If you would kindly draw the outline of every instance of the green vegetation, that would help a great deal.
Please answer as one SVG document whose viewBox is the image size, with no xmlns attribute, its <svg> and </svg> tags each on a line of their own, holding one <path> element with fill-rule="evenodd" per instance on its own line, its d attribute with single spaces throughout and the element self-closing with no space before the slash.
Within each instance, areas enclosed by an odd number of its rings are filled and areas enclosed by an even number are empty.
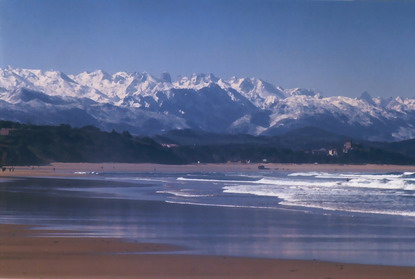
<svg viewBox="0 0 415 279">
<path fill-rule="evenodd" d="M 336 164 L 405 164 L 403 165 L 415 164 L 415 159 L 401 154 L 390 152 L 380 149 L 370 147 L 366 148 L 357 148 L 346 153 L 341 153 L 337 156 L 329 156 L 327 152 L 297 151 L 260 145 L 243 145 L 216 145 L 194 146 L 181 146 L 173 149 L 178 156 L 189 162 L 220 163 L 229 162 L 240 162 L 249 161 L 254 163 L 263 161 L 275 163 L 313 163 Z"/>
<path fill-rule="evenodd" d="M 359 164 L 371 163 L 378 164 L 415 164 L 415 141 L 406 141 L 402 144 L 396 143 L 373 143 L 367 142 L 353 143 L 353 148 L 344 153 L 342 150 L 346 137 L 331 134 L 327 132 L 323 135 L 321 130 L 303 129 L 276 137 L 258 137 L 246 135 L 224 135 L 192 131 L 188 130 L 171 132 L 154 138 L 132 136 L 129 132 L 104 132 L 93 126 L 87 126 L 80 128 L 74 128 L 68 125 L 52 126 L 38 126 L 4 121 L 0 121 L 0 156 L 2 165 L 23 165 L 46 164 L 50 162 L 111 162 L 181 164 L 198 162 L 205 163 L 248 162 L 257 163 L 262 162 L 293 163 L 335 163 L 346 164 L 350 163 Z M 337 150 L 337 155 L 330 156 L 328 150 Z M 174 144 L 166 147 L 166 143 Z"/>
<path fill-rule="evenodd" d="M 162 147 L 150 138 L 142 137 L 133 137 L 127 132 L 120 133 L 112 132 L 104 132 L 92 126 L 88 126 L 81 128 L 73 128 L 68 125 L 52 126 L 42 126 L 26 125 L 7 122 L 0 122 L 0 127 L 14 128 L 8 136 L 0 136 L 0 151 L 3 165 L 21 165 L 44 164 L 54 161 L 63 162 L 125 162 L 132 163 L 143 162 L 166 163 L 177 163 L 181 160 L 175 156 L 172 151 Z"/>
</svg>

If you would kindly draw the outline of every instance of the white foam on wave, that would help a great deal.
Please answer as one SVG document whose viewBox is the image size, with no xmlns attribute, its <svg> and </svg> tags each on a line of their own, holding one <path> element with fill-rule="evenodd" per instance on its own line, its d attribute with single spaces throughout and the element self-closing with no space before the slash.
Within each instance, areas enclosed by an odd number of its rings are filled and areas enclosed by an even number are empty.
<svg viewBox="0 0 415 279">
<path fill-rule="evenodd" d="M 312 208 L 333 211 L 340 211 L 354 213 L 379 214 L 390 215 L 402 216 L 415 217 L 415 212 L 404 211 L 385 209 L 386 210 L 370 208 L 372 209 L 365 209 L 351 208 L 343 203 L 331 206 L 323 205 L 318 204 L 320 200 L 307 200 L 308 195 L 312 193 L 306 192 L 299 196 L 298 193 L 291 192 L 293 193 L 279 191 L 275 188 L 255 188 L 255 186 L 249 185 L 243 186 L 227 186 L 223 187 L 223 192 L 227 193 L 242 194 L 246 194 L 259 196 L 274 197 L 281 199 L 280 205 L 289 206 Z"/>
<path fill-rule="evenodd" d="M 280 203 L 281 205 L 290 206 L 299 206 L 303 207 L 320 209 L 324 210 L 333 211 L 340 211 L 352 213 L 374 214 L 390 215 L 399 216 L 415 217 L 415 212 L 394 211 L 392 210 L 373 210 L 365 209 L 365 210 L 340 207 L 336 207 L 324 206 L 308 203 L 294 202 L 286 201 L 284 201 Z"/>
<path fill-rule="evenodd" d="M 74 172 L 74 174 L 86 175 L 95 174 L 99 174 L 98 172 L 90 171 L 76 171 L 78 172 Z"/>
<path fill-rule="evenodd" d="M 404 175 L 402 174 L 365 174 L 347 173 L 341 173 L 340 175 L 339 173 L 339 178 L 357 178 L 376 179 L 374 180 L 383 179 L 393 179 L 404 178 Z"/>
<path fill-rule="evenodd" d="M 326 179 L 332 179 L 345 178 L 343 179 L 352 178 L 357 178 L 378 179 L 382 179 L 401 178 L 405 178 L 409 176 L 415 175 L 415 173 L 413 172 L 394 173 L 384 174 L 378 174 L 352 173 L 337 173 L 317 172 L 294 172 L 296 173 L 292 173 L 288 174 L 288 176 L 297 177 L 312 177 Z"/>
<path fill-rule="evenodd" d="M 341 182 L 341 185 L 347 187 L 370 188 L 380 189 L 403 190 L 411 190 L 411 191 L 415 190 L 415 184 L 408 182 L 414 180 L 410 179 L 412 180 L 398 179 L 375 179 L 359 178 L 355 178 L 345 182 Z"/>
<path fill-rule="evenodd" d="M 166 203 L 177 204 L 189 205 L 204 206 L 218 207 L 235 208 L 242 208 L 261 209 L 277 209 L 273 207 L 257 206 L 239 205 L 220 204 L 213 204 L 203 203 L 191 202 L 175 201 L 167 200 L 165 201 Z"/>
<path fill-rule="evenodd" d="M 415 173 L 411 172 L 370 174 L 371 173 L 357 173 L 299 172 L 283 176 L 279 173 L 266 175 L 252 181 L 230 177 L 230 179 L 195 177 L 178 177 L 178 181 L 209 182 L 220 186 L 224 194 L 249 195 L 275 198 L 275 207 L 269 208 L 278 208 L 277 204 L 288 206 L 311 208 L 334 211 L 340 211 L 353 213 L 380 214 L 415 217 L 414 211 L 407 208 L 411 200 L 400 201 L 398 196 L 415 197 Z M 211 203 L 200 203 L 199 196 L 195 193 L 184 191 L 169 191 L 161 192 L 179 197 L 191 198 L 187 200 L 178 199 L 173 203 L 178 203 L 211 206 L 258 208 L 254 206 L 217 204 L 213 198 Z"/>
<path fill-rule="evenodd" d="M 338 185 L 340 182 L 335 181 L 333 182 L 325 182 L 313 180 L 307 180 L 287 179 L 278 179 L 268 178 L 264 178 L 257 181 L 255 181 L 252 183 L 269 185 L 286 186 L 297 186 L 312 187 L 317 186 L 326 187 L 330 187 Z"/>
<path fill-rule="evenodd" d="M 255 183 L 258 181 L 254 180 L 245 180 L 223 179 L 213 179 L 197 178 L 179 177 L 175 180 L 182 181 L 186 181 L 203 182 L 207 182 L 226 183 Z M 250 178 L 252 177 L 246 176 L 244 177 L 248 177 Z M 257 178 L 260 179 L 260 177 Z"/>
<path fill-rule="evenodd" d="M 364 206 L 364 195 L 380 200 L 385 199 L 390 200 L 389 196 L 415 196 L 415 184 L 411 184 L 412 180 L 389 176 L 389 179 L 378 179 L 385 176 L 357 176 L 356 174 L 355 178 L 333 180 L 331 181 L 324 181 L 313 178 L 290 179 L 282 178 L 264 178 L 253 184 L 235 185 L 227 185 L 222 188 L 224 193 L 241 194 L 269 197 L 275 197 L 283 200 L 278 204 L 289 206 L 316 208 L 326 210 L 373 214 L 382 214 L 415 217 L 415 212 L 400 208 L 393 209 L 384 207 L 380 204 L 376 206 L 368 204 Z M 398 194 L 396 190 L 402 191 Z"/>
<path fill-rule="evenodd" d="M 292 173 L 288 174 L 288 176 L 292 176 L 294 177 L 298 176 L 313 177 L 319 176 L 330 175 L 329 173 L 325 172 L 294 172 L 296 173 Z"/>
<path fill-rule="evenodd" d="M 398 178 L 390 176 L 382 176 L 355 175 L 351 176 L 344 176 L 337 180 L 332 179 L 332 181 L 310 180 L 312 179 L 307 180 L 303 179 L 302 180 L 296 179 L 282 179 L 264 178 L 260 180 L 253 182 L 256 183 L 269 185 L 286 186 L 297 186 L 307 188 L 314 187 L 339 187 L 362 188 L 382 189 L 401 190 L 406 190 L 415 191 L 415 179 L 411 178 L 407 179 L 403 178 Z"/>
<path fill-rule="evenodd" d="M 159 190 L 161 191 L 156 191 L 156 193 L 161 194 L 166 194 L 173 195 L 179 197 L 193 198 L 202 197 L 211 197 L 215 195 L 207 194 L 200 194 L 190 193 L 183 190 L 175 190 L 177 191 L 171 190 Z"/>
<path fill-rule="evenodd" d="M 224 193 L 242 194 L 246 194 L 258 196 L 275 197 L 277 197 L 281 199 L 287 199 L 290 197 L 280 191 L 282 190 L 275 187 L 263 186 L 262 187 L 258 185 L 253 186 L 251 185 L 239 185 L 237 186 L 224 186 L 222 189 Z"/>
<path fill-rule="evenodd" d="M 415 217 L 415 212 L 390 211 L 370 210 L 343 209 L 345 208 L 340 209 L 333 207 L 322 206 L 318 206 L 309 204 L 302 204 L 286 202 L 281 202 L 280 205 L 289 206 L 303 207 L 320 209 L 330 211 L 343 211 L 351 213 L 374 214 L 391 215 L 396 216 L 400 216 Z M 294 209 L 289 209 L 278 207 L 255 206 L 241 205 L 218 204 L 214 204 L 191 202 L 175 201 L 165 200 L 166 203 L 186 205 L 203 206 L 217 207 L 234 208 L 239 208 L 262 209 L 270 209 L 277 210 L 298 211 Z"/>
<path fill-rule="evenodd" d="M 142 181 L 157 182 L 167 182 L 169 181 L 165 179 L 161 179 L 147 178 L 140 177 L 137 177 L 133 178 L 133 180 L 138 181 Z"/>
</svg>

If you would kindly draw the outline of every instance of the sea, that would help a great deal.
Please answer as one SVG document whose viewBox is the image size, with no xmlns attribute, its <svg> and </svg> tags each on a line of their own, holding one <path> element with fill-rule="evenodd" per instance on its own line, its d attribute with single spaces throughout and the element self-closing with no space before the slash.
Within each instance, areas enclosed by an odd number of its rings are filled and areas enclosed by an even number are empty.
<svg viewBox="0 0 415 279">
<path fill-rule="evenodd" d="M 30 224 L 36 227 L 65 230 L 60 236 L 101 237 L 115 237 L 131 241 L 172 244 L 179 247 L 175 254 L 212 255 L 266 258 L 313 260 L 353 263 L 406 266 L 415 266 L 415 172 L 368 173 L 364 172 L 291 172 L 276 170 L 259 170 L 247 172 L 208 172 L 176 173 L 156 172 L 138 173 L 84 172 L 82 177 L 1 178 L 0 183 L 0 223 Z"/>
</svg>

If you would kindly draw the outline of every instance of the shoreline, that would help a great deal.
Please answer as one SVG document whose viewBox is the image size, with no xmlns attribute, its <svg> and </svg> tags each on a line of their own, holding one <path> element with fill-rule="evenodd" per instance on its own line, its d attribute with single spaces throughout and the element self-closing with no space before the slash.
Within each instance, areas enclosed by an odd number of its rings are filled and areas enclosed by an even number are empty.
<svg viewBox="0 0 415 279">
<path fill-rule="evenodd" d="M 354 264 L 308 260 L 298 260 L 221 256 L 189 255 L 180 254 L 182 247 L 155 243 L 144 243 L 128 242 L 124 239 L 92 237 L 70 237 L 63 231 L 53 231 L 45 229 L 30 229 L 40 224 L 22 225 L 0 224 L 0 278 L 111 278 L 217 278 L 230 279 L 242 278 L 327 279 L 371 279 L 410 279 L 415 278 L 415 267 L 403 266 Z M 16 177 L 75 177 L 94 177 L 90 172 L 245 172 L 290 171 L 294 172 L 313 171 L 351 172 L 356 171 L 379 172 L 394 172 L 415 171 L 415 166 L 367 165 L 325 165 L 303 164 L 265 164 L 268 170 L 258 170 L 258 164 L 215 164 L 181 165 L 89 163 L 54 163 L 47 166 L 14 167 L 14 171 L 7 170 L 0 175 L 5 179 Z"/>
<path fill-rule="evenodd" d="M 273 278 L 299 279 L 328 278 L 344 279 L 348 278 L 363 279 L 373 278 L 380 279 L 409 279 L 415 277 L 415 267 L 408 267 L 350 264 L 314 261 L 269 259 L 215 256 L 182 255 L 174 254 L 156 254 L 168 251 L 178 251 L 177 247 L 160 244 L 136 243 L 126 242 L 121 239 L 99 238 L 72 238 L 59 235 L 60 231 L 32 230 L 30 226 L 0 224 L 0 277 L 5 278 L 151 278 Z M 45 236 L 41 234 L 53 233 L 54 236 Z M 138 251 L 138 254 L 124 254 Z M 140 254 L 151 252 L 151 254 Z"/>
<path fill-rule="evenodd" d="M 171 165 L 142 163 L 138 164 L 122 163 L 60 163 L 56 162 L 49 165 L 37 166 L 4 166 L 5 170 L 0 172 L 0 177 L 39 177 L 43 176 L 47 177 L 72 176 L 87 176 L 100 173 L 135 172 L 179 172 L 260 172 L 284 171 L 287 172 L 373 172 L 415 172 L 415 165 L 377 165 L 373 164 L 361 165 L 318 164 L 277 164 L 273 163 L 261 164 L 226 163 L 222 164 L 201 164 L 179 165 Z M 263 170 L 258 170 L 258 165 L 263 165 L 267 168 Z"/>
</svg>

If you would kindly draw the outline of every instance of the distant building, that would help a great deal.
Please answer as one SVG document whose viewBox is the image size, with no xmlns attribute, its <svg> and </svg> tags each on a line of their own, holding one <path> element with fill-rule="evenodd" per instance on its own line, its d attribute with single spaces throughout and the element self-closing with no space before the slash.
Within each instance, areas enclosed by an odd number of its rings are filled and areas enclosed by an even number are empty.
<svg viewBox="0 0 415 279">
<path fill-rule="evenodd" d="M 10 132 L 15 129 L 9 128 L 1 128 L 0 131 L 0 136 L 6 136 L 10 135 Z"/>
<path fill-rule="evenodd" d="M 346 141 L 343 146 L 343 153 L 347 153 L 352 150 L 353 150 L 353 145 L 352 141 Z"/>
<path fill-rule="evenodd" d="M 177 147 L 179 146 L 176 144 L 168 144 L 162 143 L 164 144 L 160 144 L 164 147 L 170 148 Z"/>
<path fill-rule="evenodd" d="M 338 154 L 337 149 L 332 149 L 328 150 L 328 156 L 330 156 L 334 157 L 338 156 Z"/>
</svg>

